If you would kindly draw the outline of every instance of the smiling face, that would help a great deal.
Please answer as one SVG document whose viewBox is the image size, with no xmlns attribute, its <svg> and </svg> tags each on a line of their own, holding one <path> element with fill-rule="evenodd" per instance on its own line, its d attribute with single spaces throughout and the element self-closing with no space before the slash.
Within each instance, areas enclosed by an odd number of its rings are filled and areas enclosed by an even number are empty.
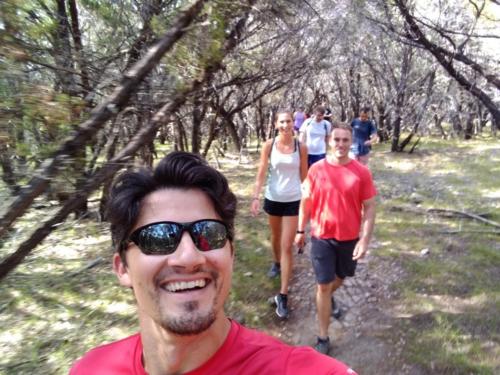
<svg viewBox="0 0 500 375">
<path fill-rule="evenodd" d="M 276 126 L 280 134 L 293 134 L 293 118 L 291 114 L 287 112 L 284 112 L 277 115 Z"/>
<path fill-rule="evenodd" d="M 203 252 L 196 248 L 188 232 L 184 232 L 177 248 L 174 253 L 167 255 L 144 255 L 134 243 L 130 243 L 125 254 L 127 265 L 123 264 L 118 253 L 114 257 L 114 269 L 122 285 L 132 287 L 137 303 L 140 323 L 156 325 L 171 333 L 182 335 L 189 335 L 201 333 L 210 327 L 216 319 L 225 319 L 223 304 L 229 293 L 231 282 L 233 257 L 229 239 L 222 248 Z M 146 196 L 141 203 L 141 212 L 132 231 L 147 224 L 160 221 L 191 222 L 203 219 L 220 219 L 207 195 L 198 189 L 183 190 L 179 189 L 165 188 L 154 192 Z"/>
<path fill-rule="evenodd" d="M 335 128 L 332 133 L 330 137 L 330 144 L 332 151 L 334 157 L 341 163 L 345 162 L 349 160 L 348 154 L 352 143 L 352 135 L 350 131 L 346 129 Z"/>
</svg>

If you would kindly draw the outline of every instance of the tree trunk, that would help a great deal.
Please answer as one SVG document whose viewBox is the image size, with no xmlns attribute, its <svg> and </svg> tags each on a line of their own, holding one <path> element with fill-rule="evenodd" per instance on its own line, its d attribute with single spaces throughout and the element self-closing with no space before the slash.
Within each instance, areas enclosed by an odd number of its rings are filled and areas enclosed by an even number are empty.
<svg viewBox="0 0 500 375">
<path fill-rule="evenodd" d="M 239 153 L 241 150 L 241 142 L 238 133 L 237 127 L 235 123 L 233 122 L 231 117 L 225 117 L 223 123 L 229 134 L 233 142 L 235 149 L 235 151 Z"/>
<path fill-rule="evenodd" d="M 348 121 L 347 116 L 346 101 L 347 103 L 346 96 L 346 95 L 344 91 L 342 83 L 338 74 L 339 73 L 335 73 L 334 78 L 335 85 L 338 93 L 337 96 L 336 104 L 339 105 L 340 109 L 340 114 L 339 118 L 340 122 L 346 122 Z"/>
<path fill-rule="evenodd" d="M 456 110 L 452 112 L 451 116 L 452 128 L 453 133 L 456 137 L 460 137 L 463 131 L 463 128 L 460 116 L 461 110 L 462 112 L 462 107 L 460 103 L 458 103 L 457 106 Z"/>
<path fill-rule="evenodd" d="M 349 87 L 350 95 L 351 109 L 352 113 L 350 117 L 352 118 L 356 117 L 359 112 L 360 108 L 360 95 L 359 80 L 360 78 L 359 73 L 355 73 L 355 67 L 350 67 L 348 72 L 349 76 Z"/>
<path fill-rule="evenodd" d="M 68 0 L 69 7 L 71 18 L 71 27 L 75 50 L 76 50 L 76 59 L 80 68 L 82 84 L 82 97 L 86 97 L 88 93 L 90 93 L 92 89 L 90 84 L 88 71 L 87 64 L 85 60 L 81 35 L 79 24 L 78 12 L 75 0 Z"/>
<path fill-rule="evenodd" d="M 399 147 L 399 151 L 403 152 L 405 148 L 411 141 L 414 136 L 417 132 L 424 115 L 427 111 L 427 108 L 430 102 L 432 95 L 434 85 L 435 75 L 435 70 L 428 75 L 428 82 L 426 90 L 426 99 L 422 105 L 419 109 L 414 121 L 415 121 L 414 125 L 410 133 L 401 143 Z M 412 149 L 412 150 L 416 147 L 416 143 Z"/>
<path fill-rule="evenodd" d="M 398 110 L 394 123 L 393 124 L 392 140 L 391 145 L 391 152 L 398 152 L 399 150 L 399 141 L 401 129 L 401 116 Z"/>
<path fill-rule="evenodd" d="M 107 220 L 106 213 L 107 215 L 106 209 L 109 197 L 111 187 L 113 180 L 114 174 L 112 174 L 103 184 L 99 206 L 99 215 L 102 222 Z M 119 130 L 114 127 L 110 138 L 108 141 L 106 149 L 106 160 L 108 161 L 112 160 L 115 155 L 119 137 Z"/>
<path fill-rule="evenodd" d="M 53 56 L 58 66 L 63 68 L 55 71 L 57 76 L 63 93 L 71 96 L 76 95 L 77 92 L 75 78 L 72 72 L 74 69 L 74 60 L 71 49 L 70 38 L 70 29 L 66 9 L 65 0 L 56 0 L 57 6 L 57 26 L 55 30 L 54 41 L 54 49 Z"/>
<path fill-rule="evenodd" d="M 176 116 L 176 118 L 174 124 L 174 134 L 175 140 L 174 149 L 177 151 L 186 151 L 186 143 L 185 138 L 186 140 L 186 135 L 183 123 L 179 116 Z"/>
<path fill-rule="evenodd" d="M 443 116 L 439 116 L 436 114 L 435 113 L 433 117 L 434 121 L 435 127 L 440 131 L 442 139 L 446 139 L 447 137 L 447 135 L 442 126 Z"/>
<path fill-rule="evenodd" d="M 389 132 L 387 128 L 385 127 L 387 126 L 386 119 L 387 115 L 386 114 L 386 110 L 384 102 L 383 101 L 378 103 L 377 104 L 377 110 L 378 114 L 377 121 L 377 132 L 381 142 L 385 142 L 385 141 L 389 140 Z"/>
<path fill-rule="evenodd" d="M 200 150 L 201 140 L 201 125 L 203 120 L 204 114 L 201 107 L 202 106 L 202 102 L 200 97 L 196 96 L 193 100 L 192 121 L 191 147 L 191 151 L 194 153 L 199 154 Z"/>
<path fill-rule="evenodd" d="M 474 132 L 474 115 L 475 115 L 473 111 L 473 103 L 469 103 L 468 107 L 467 105 L 468 110 L 466 116 L 466 124 L 464 134 L 464 140 L 468 140 L 472 139 Z"/>
<path fill-rule="evenodd" d="M 203 149 L 202 155 L 205 159 L 206 158 L 210 149 L 212 143 L 215 138 L 217 133 L 216 130 L 218 120 L 216 116 L 213 116 L 210 121 L 209 124 L 208 138 Z"/>
<path fill-rule="evenodd" d="M 185 103 L 187 97 L 212 79 L 215 72 L 222 68 L 222 60 L 229 51 L 233 50 L 240 40 L 239 36 L 248 18 L 248 14 L 254 2 L 250 0 L 248 8 L 241 16 L 230 33 L 226 33 L 226 40 L 223 48 L 217 59 L 206 65 L 202 76 L 192 80 L 189 85 L 185 85 L 172 96 L 170 101 L 157 112 L 150 123 L 144 125 L 124 149 L 120 151 L 116 157 L 109 161 L 91 177 L 81 191 L 76 192 L 55 215 L 34 232 L 30 238 L 22 243 L 17 250 L 0 263 L 0 281 L 25 258 L 31 251 L 38 244 L 51 233 L 55 226 L 63 221 L 71 211 L 87 198 L 89 194 L 97 188 L 106 180 L 120 169 L 123 164 L 143 145 L 153 140 L 158 128 L 164 121 L 167 115 L 174 112 Z M 196 11 L 191 15 L 191 19 L 197 14 L 203 3 L 197 3 Z M 181 29 L 186 30 L 187 24 Z"/>
<path fill-rule="evenodd" d="M 0 165 L 2 169 L 2 179 L 13 195 L 17 195 L 20 191 L 20 187 L 17 183 L 17 180 L 12 163 L 11 153 L 10 153 L 7 145 L 0 140 Z"/>
<path fill-rule="evenodd" d="M 397 88 L 397 92 L 395 106 L 395 120 L 393 124 L 393 129 L 391 147 L 391 152 L 399 152 L 399 140 L 401 132 L 402 119 L 402 115 L 406 99 L 406 90 L 408 77 L 411 69 L 412 52 L 411 47 L 406 47 L 403 53 L 401 64 L 401 69 L 400 76 Z"/>
<path fill-rule="evenodd" d="M 256 118 L 255 122 L 256 124 L 256 130 L 258 142 L 257 149 L 259 149 L 260 144 L 261 140 L 265 141 L 266 132 L 265 125 L 265 116 L 263 112 L 263 106 L 262 99 L 259 99 L 257 103 Z"/>
<path fill-rule="evenodd" d="M 450 60 L 442 50 L 436 45 L 427 39 L 414 18 L 410 13 L 405 1 L 401 0 L 396 0 L 396 4 L 411 30 L 412 34 L 411 38 L 414 42 L 418 43 L 431 53 L 452 78 L 453 78 L 467 91 L 480 100 L 492 115 L 493 125 L 498 129 L 500 129 L 500 110 L 494 101 L 482 90 L 476 86 L 476 84 L 468 79 L 453 66 L 453 60 Z"/>
<path fill-rule="evenodd" d="M 92 112 L 89 118 L 75 131 L 74 135 L 61 146 L 53 155 L 51 159 L 47 159 L 42 165 L 41 169 L 37 171 L 26 187 L 22 189 L 20 194 L 10 206 L 6 213 L 0 220 L 0 239 L 16 219 L 24 214 L 35 198 L 45 191 L 51 179 L 58 173 L 73 150 L 84 146 L 97 132 L 103 125 L 107 121 L 123 108 L 140 83 L 145 77 L 156 65 L 163 55 L 174 46 L 177 41 L 188 31 L 187 27 L 201 10 L 205 1 L 199 0 L 186 11 L 180 14 L 176 21 L 172 22 L 171 26 L 166 34 L 155 46 L 150 49 L 149 53 L 128 71 L 124 74 L 122 84 L 97 107 Z"/>
</svg>

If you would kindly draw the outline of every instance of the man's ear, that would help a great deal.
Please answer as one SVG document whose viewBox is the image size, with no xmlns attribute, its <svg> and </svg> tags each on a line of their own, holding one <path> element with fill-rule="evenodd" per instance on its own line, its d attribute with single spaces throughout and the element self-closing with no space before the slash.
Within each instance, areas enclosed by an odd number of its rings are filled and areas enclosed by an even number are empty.
<svg viewBox="0 0 500 375">
<path fill-rule="evenodd" d="M 231 256 L 233 259 L 234 261 L 234 256 L 235 256 L 234 252 L 235 252 L 234 246 L 232 241 L 230 241 L 230 244 Z"/>
<path fill-rule="evenodd" d="M 127 266 L 124 263 L 119 253 L 115 252 L 113 256 L 113 269 L 119 281 L 122 286 L 131 287 L 132 287 L 132 284 L 130 276 L 128 270 Z"/>
</svg>

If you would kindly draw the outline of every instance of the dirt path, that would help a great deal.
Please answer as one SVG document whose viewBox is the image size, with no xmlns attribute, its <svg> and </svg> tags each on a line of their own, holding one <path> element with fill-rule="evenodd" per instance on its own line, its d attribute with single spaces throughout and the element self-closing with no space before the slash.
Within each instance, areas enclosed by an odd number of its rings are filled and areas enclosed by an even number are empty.
<svg viewBox="0 0 500 375">
<path fill-rule="evenodd" d="M 371 254 L 359 262 L 355 277 L 347 279 L 345 283 L 335 294 L 345 313 L 339 322 L 333 319 L 328 332 L 333 345 L 330 355 L 347 363 L 361 375 L 382 374 L 390 375 L 401 374 L 422 375 L 436 372 L 405 362 L 403 350 L 405 343 L 403 330 L 409 327 L 418 330 L 419 324 L 403 325 L 415 318 L 409 315 L 401 297 L 393 286 L 397 282 L 400 286 L 407 277 L 397 258 L 377 256 L 377 248 L 387 247 L 373 239 L 371 246 Z M 478 172 L 469 168 L 463 173 L 452 170 L 435 171 L 428 174 L 428 166 L 434 161 L 432 153 L 423 153 L 412 155 L 393 155 L 381 152 L 378 156 L 379 167 L 374 174 L 381 199 L 387 202 L 401 200 L 411 205 L 418 205 L 422 199 L 432 200 L 432 206 L 446 206 L 450 202 L 447 197 L 452 185 L 456 196 L 471 197 L 478 207 L 495 207 L 493 199 L 499 199 L 494 195 L 487 196 L 475 195 L 468 190 L 471 181 L 478 183 L 474 178 Z M 271 329 L 273 334 L 290 343 L 310 346 L 314 345 L 318 331 L 315 301 L 315 287 L 314 276 L 309 257 L 309 246 L 304 254 L 295 256 L 294 274 L 290 293 L 291 315 L 289 321 L 283 322 L 276 319 Z M 463 165 L 467 166 L 465 159 L 477 155 L 480 149 L 472 148 L 466 152 L 460 149 L 448 149 L 445 154 L 454 161 L 451 167 L 462 164 L 456 160 L 464 160 Z M 446 178 L 451 172 L 458 181 L 455 185 Z M 489 153 L 498 152 L 498 147 L 491 147 Z M 434 246 L 441 246 L 434 235 Z M 462 207 L 463 201 L 456 200 L 458 207 Z M 404 243 L 405 238 L 399 238 L 396 242 Z M 480 164 L 473 167 L 480 170 Z"/>
<path fill-rule="evenodd" d="M 401 342 L 395 337 L 393 328 L 398 318 L 397 307 L 390 301 L 394 294 L 390 288 L 390 284 L 401 277 L 403 272 L 395 262 L 389 263 L 369 255 L 359 263 L 355 277 L 347 279 L 345 283 L 335 294 L 344 312 L 343 317 L 339 320 L 332 319 L 329 331 L 330 338 L 333 346 L 330 355 L 347 363 L 360 374 L 406 374 L 419 375 L 425 373 L 420 370 L 405 363 L 401 357 Z M 309 246 L 307 246 L 304 254 L 295 256 L 294 275 L 290 292 L 291 316 L 287 322 L 277 321 L 271 333 L 287 342 L 297 345 L 314 345 L 317 331 L 317 321 L 315 301 L 315 285 L 314 276 L 309 257 Z M 378 243 L 374 240 L 370 251 L 376 251 Z"/>
</svg>

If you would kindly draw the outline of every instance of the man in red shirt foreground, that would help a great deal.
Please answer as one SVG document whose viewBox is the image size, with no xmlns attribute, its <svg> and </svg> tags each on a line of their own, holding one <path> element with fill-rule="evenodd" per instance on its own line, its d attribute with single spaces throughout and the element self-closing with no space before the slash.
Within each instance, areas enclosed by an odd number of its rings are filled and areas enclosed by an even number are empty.
<svg viewBox="0 0 500 375">
<path fill-rule="evenodd" d="M 140 332 L 125 339 L 95 348 L 78 361 L 69 372 L 73 375 L 90 374 L 109 375 L 136 374 L 165 375 L 172 374 L 260 374 L 356 374 L 353 370 L 333 358 L 322 355 L 307 347 L 293 347 L 263 333 L 248 329 L 226 317 L 223 306 L 230 289 L 234 257 L 234 219 L 236 212 L 236 198 L 229 188 L 226 178 L 197 155 L 181 152 L 175 152 L 166 156 L 155 169 L 123 173 L 112 188 L 108 212 L 115 252 L 112 265 L 121 285 L 131 288 L 136 298 Z"/>
<path fill-rule="evenodd" d="M 319 333 L 315 349 L 327 355 L 330 349 L 328 330 L 332 308 L 335 303 L 333 294 L 347 276 L 354 276 L 357 260 L 365 256 L 373 230 L 375 218 L 375 197 L 377 193 L 369 169 L 357 161 L 350 159 L 348 155 L 352 142 L 352 128 L 346 124 L 337 124 L 334 128 L 329 141 L 331 150 L 326 158 L 312 165 L 302 186 L 302 197 L 300 206 L 298 228 L 295 240 L 298 247 L 303 248 L 305 241 L 305 225 L 311 219 L 311 258 L 317 281 L 316 303 L 318 312 Z M 338 318 L 340 310 L 333 308 L 334 317 Z"/>
</svg>

